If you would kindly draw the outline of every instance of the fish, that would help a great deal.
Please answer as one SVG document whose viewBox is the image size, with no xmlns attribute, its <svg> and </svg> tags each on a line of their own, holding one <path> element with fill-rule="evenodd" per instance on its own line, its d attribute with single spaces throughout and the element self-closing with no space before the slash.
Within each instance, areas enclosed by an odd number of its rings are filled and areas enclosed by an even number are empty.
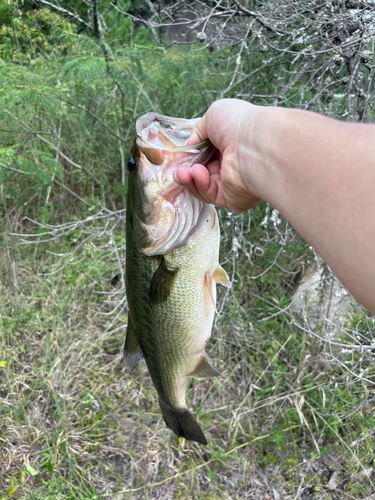
<svg viewBox="0 0 375 500">
<path fill-rule="evenodd" d="M 185 187 L 176 183 L 173 178 L 173 172 L 177 166 L 191 166 L 196 163 L 206 163 L 212 156 L 214 149 L 209 140 L 193 146 L 184 145 L 197 121 L 170 117 L 154 113 L 146 113 L 136 121 L 136 137 L 133 150 L 128 160 L 126 216 L 126 257 L 125 280 L 128 305 L 128 320 L 123 359 L 127 370 L 132 372 L 143 357 L 158 395 L 160 407 L 165 423 L 177 436 L 206 445 L 206 437 L 186 403 L 186 390 L 189 377 L 203 378 L 221 375 L 212 365 L 205 353 L 205 347 L 210 338 L 216 307 L 216 282 L 231 287 L 230 279 L 219 263 L 220 230 L 218 216 L 213 205 L 205 203 L 193 197 Z"/>
</svg>

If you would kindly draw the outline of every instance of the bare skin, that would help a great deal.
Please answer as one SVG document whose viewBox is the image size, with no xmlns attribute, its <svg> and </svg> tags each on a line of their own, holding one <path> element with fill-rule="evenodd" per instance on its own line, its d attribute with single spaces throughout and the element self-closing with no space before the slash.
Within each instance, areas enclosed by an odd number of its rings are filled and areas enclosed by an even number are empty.
<svg viewBox="0 0 375 500">
<path fill-rule="evenodd" d="M 255 106 L 242 100 L 228 99 L 214 102 L 192 132 L 188 144 L 195 144 L 208 138 L 218 150 L 216 155 L 206 166 L 197 164 L 192 167 L 180 167 L 174 173 L 175 181 L 186 186 L 199 199 L 238 212 L 246 211 L 261 200 L 265 200 L 278 210 L 307 242 L 312 245 L 351 293 L 371 312 L 375 314 L 375 125 L 369 125 L 339 122 L 307 111 Z"/>
</svg>

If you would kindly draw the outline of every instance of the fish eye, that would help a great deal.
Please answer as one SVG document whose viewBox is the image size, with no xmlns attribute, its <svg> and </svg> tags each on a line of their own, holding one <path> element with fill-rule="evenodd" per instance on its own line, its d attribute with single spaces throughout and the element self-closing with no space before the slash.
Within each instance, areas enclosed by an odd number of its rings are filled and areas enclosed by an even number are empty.
<svg viewBox="0 0 375 500">
<path fill-rule="evenodd" d="M 128 160 L 128 170 L 130 173 L 134 172 L 135 168 L 136 168 L 136 164 L 134 159 L 131 155 Z"/>
</svg>

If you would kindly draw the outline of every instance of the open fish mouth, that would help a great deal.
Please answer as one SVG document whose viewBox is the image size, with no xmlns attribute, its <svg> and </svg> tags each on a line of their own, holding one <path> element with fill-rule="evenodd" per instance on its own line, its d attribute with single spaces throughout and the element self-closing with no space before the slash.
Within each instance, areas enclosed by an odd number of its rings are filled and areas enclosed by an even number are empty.
<svg viewBox="0 0 375 500">
<path fill-rule="evenodd" d="M 208 139 L 198 144 L 191 146 L 184 146 L 198 120 L 192 120 L 178 119 L 172 120 L 168 117 L 154 113 L 149 113 L 139 118 L 136 125 L 137 139 L 137 146 L 153 164 L 162 165 L 166 169 L 165 160 L 169 160 L 168 163 L 174 163 L 178 166 L 190 166 L 196 163 L 203 163 L 207 162 L 214 152 L 214 148 Z M 167 167 L 170 169 L 172 165 L 168 164 Z"/>
<path fill-rule="evenodd" d="M 184 146 L 198 120 L 173 119 L 154 113 L 149 113 L 139 118 L 136 125 L 136 147 L 139 153 L 140 198 L 145 200 L 140 210 L 135 211 L 141 228 L 137 242 L 144 254 L 149 256 L 166 254 L 174 249 L 186 244 L 191 234 L 198 225 L 203 212 L 203 203 L 192 196 L 186 188 L 176 183 L 173 178 L 173 171 L 180 166 L 191 166 L 196 163 L 204 163 L 208 161 L 214 152 L 214 148 L 208 140 L 192 146 Z"/>
</svg>

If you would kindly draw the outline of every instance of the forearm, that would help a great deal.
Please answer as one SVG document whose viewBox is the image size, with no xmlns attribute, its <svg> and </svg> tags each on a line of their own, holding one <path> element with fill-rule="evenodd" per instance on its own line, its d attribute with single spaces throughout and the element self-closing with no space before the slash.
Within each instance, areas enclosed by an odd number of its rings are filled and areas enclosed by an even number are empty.
<svg viewBox="0 0 375 500">
<path fill-rule="evenodd" d="M 251 180 L 255 193 L 276 208 L 317 251 L 356 298 L 371 311 L 375 311 L 375 126 L 342 123 L 312 113 L 296 110 L 265 108 L 263 112 L 258 114 L 255 124 L 257 128 L 252 131 L 251 150 L 242 152 L 249 158 L 248 164 L 253 170 Z"/>
</svg>

